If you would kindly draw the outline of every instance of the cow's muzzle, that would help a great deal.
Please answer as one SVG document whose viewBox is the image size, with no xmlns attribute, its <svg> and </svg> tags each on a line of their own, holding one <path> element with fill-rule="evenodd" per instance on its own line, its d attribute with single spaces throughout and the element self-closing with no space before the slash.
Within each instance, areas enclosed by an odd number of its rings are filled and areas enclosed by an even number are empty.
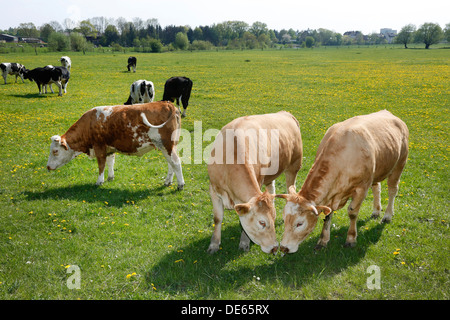
<svg viewBox="0 0 450 320">
<path fill-rule="evenodd" d="M 281 245 L 280 250 L 282 253 L 282 254 L 286 254 L 289 253 L 289 249 L 287 247 L 283 246 L 282 247 Z"/>
</svg>

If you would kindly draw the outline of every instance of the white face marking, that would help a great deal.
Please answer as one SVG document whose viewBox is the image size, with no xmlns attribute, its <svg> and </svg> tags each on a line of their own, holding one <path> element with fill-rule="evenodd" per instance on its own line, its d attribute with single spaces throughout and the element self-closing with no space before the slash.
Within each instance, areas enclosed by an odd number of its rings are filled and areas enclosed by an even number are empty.
<svg viewBox="0 0 450 320">
<path fill-rule="evenodd" d="M 80 152 L 76 152 L 68 146 L 67 151 L 61 144 L 61 136 L 54 136 L 50 139 L 52 140 L 50 148 L 50 152 L 47 164 L 47 168 L 50 170 L 54 170 L 64 165 L 74 158 L 80 154 Z"/>
<path fill-rule="evenodd" d="M 101 115 L 103 115 L 103 121 L 104 123 L 111 114 L 112 114 L 113 110 L 114 109 L 110 106 L 99 106 L 101 107 L 97 107 L 93 108 L 96 109 L 96 116 L 97 120 L 99 120 Z"/>
<path fill-rule="evenodd" d="M 292 215 L 296 214 L 300 204 L 288 201 L 286 205 L 284 210 L 284 214 L 287 215 L 287 214 Z"/>
</svg>

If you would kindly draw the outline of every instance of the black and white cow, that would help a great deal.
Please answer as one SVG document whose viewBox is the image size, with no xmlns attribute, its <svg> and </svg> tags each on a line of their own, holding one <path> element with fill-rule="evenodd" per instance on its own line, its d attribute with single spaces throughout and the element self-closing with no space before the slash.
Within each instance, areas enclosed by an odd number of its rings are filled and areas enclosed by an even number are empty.
<svg viewBox="0 0 450 320">
<path fill-rule="evenodd" d="M 133 72 L 136 72 L 136 67 L 137 61 L 136 57 L 130 56 L 128 59 L 128 63 L 127 67 L 128 71 L 130 71 L 130 67 L 134 68 L 133 69 Z"/>
<path fill-rule="evenodd" d="M 63 56 L 59 59 L 61 63 L 61 67 L 62 66 L 69 70 L 70 73 L 71 67 L 71 59 L 67 56 Z"/>
<path fill-rule="evenodd" d="M 130 94 L 128 100 L 123 104 L 130 105 L 138 103 L 144 103 L 153 102 L 155 95 L 155 91 L 153 83 L 151 81 L 143 80 L 137 80 L 131 85 L 130 90 Z"/>
<path fill-rule="evenodd" d="M 59 96 L 62 96 L 62 89 L 64 86 L 64 92 L 66 92 L 66 87 L 70 77 L 70 73 L 65 67 L 60 67 L 47 66 L 44 68 L 39 67 L 32 70 L 25 70 L 24 74 L 24 78 L 31 81 L 35 81 L 37 85 L 39 90 L 39 94 L 41 94 L 41 85 L 45 85 L 54 83 L 58 86 L 59 90 Z"/>
<path fill-rule="evenodd" d="M 189 78 L 185 77 L 172 77 L 166 81 L 164 88 L 163 101 L 169 101 L 174 102 L 175 100 L 179 108 L 180 106 L 180 98 L 183 106 L 183 110 L 182 117 L 186 117 L 186 109 L 187 109 L 193 83 Z"/>
<path fill-rule="evenodd" d="M 65 94 L 68 82 L 70 77 L 70 72 L 66 69 L 68 68 L 58 66 L 56 67 L 52 65 L 48 65 L 43 68 L 48 69 L 52 69 L 57 68 L 62 70 L 62 75 L 61 84 L 63 89 Z M 54 92 L 52 88 L 52 84 L 50 83 L 48 84 L 49 86 L 52 94 Z M 43 85 L 45 92 L 46 94 L 47 92 L 47 84 L 46 84 Z"/>
<path fill-rule="evenodd" d="M 16 63 L 1 63 L 0 65 L 0 69 L 1 69 L 5 84 L 7 84 L 7 75 L 15 75 L 16 78 L 15 83 L 17 83 L 17 78 L 19 75 L 23 82 L 24 83 L 23 73 L 25 69 L 25 68 L 22 64 Z"/>
</svg>

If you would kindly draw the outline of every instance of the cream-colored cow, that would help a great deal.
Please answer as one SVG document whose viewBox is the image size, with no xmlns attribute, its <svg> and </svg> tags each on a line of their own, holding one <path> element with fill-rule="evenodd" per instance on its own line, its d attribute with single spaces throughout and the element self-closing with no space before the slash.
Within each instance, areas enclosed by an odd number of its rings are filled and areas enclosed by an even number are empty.
<svg viewBox="0 0 450 320">
<path fill-rule="evenodd" d="M 330 229 L 332 212 L 343 207 L 349 198 L 353 199 L 348 208 L 350 223 L 345 246 L 352 247 L 356 245 L 357 231 L 356 225 L 357 217 L 360 207 L 367 194 L 369 188 L 372 187 L 374 198 L 374 206 L 373 217 L 378 217 L 381 211 L 380 191 L 381 192 L 380 182 L 387 179 L 389 198 L 388 206 L 381 222 L 390 222 L 393 215 L 394 200 L 398 190 L 398 185 L 400 177 L 407 160 L 409 130 L 403 121 L 385 110 L 376 113 L 355 117 L 334 125 L 329 128 L 319 146 L 314 163 L 301 189 L 297 194 L 293 186 L 289 188 L 289 194 L 276 196 L 287 199 L 283 214 L 285 228 L 280 250 L 285 253 L 292 253 L 298 251 L 298 246 L 313 230 L 317 222 L 319 213 L 324 211 L 326 218 L 316 249 L 326 246 L 330 238 Z"/>
<path fill-rule="evenodd" d="M 302 141 L 298 122 L 289 112 L 281 111 L 273 114 L 248 116 L 236 119 L 224 126 L 213 144 L 208 165 L 208 171 L 210 179 L 210 194 L 213 206 L 215 227 L 208 252 L 213 253 L 219 249 L 221 238 L 221 226 L 225 209 L 233 209 L 238 213 L 243 229 L 239 247 L 244 250 L 249 250 L 250 239 L 261 247 L 265 253 L 275 253 L 278 248 L 274 222 L 276 214 L 274 204 L 275 180 L 281 173 L 285 172 L 287 186 L 293 185 L 302 162 Z M 261 185 L 267 186 L 267 191 L 261 192 Z"/>
</svg>

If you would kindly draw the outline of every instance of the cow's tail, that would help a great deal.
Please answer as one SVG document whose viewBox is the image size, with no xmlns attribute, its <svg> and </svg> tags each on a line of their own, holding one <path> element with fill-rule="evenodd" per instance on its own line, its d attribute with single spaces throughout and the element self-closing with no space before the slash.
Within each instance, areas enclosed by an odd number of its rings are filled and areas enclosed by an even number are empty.
<svg viewBox="0 0 450 320">
<path fill-rule="evenodd" d="M 158 129 L 163 127 L 170 119 L 170 118 L 165 122 L 160 125 L 152 125 L 148 120 L 144 112 L 143 113 L 142 111 L 141 116 L 145 125 L 149 126 L 151 128 Z"/>
<path fill-rule="evenodd" d="M 178 127 L 180 127 L 180 112 L 174 107 L 172 108 L 173 112 L 172 113 L 167 120 L 163 123 L 159 125 L 152 125 L 148 120 L 144 112 L 141 112 L 141 117 L 145 125 L 146 125 L 151 128 L 157 129 L 161 128 L 168 122 L 173 118 L 171 117 L 177 116 L 177 119 Z"/>
</svg>

